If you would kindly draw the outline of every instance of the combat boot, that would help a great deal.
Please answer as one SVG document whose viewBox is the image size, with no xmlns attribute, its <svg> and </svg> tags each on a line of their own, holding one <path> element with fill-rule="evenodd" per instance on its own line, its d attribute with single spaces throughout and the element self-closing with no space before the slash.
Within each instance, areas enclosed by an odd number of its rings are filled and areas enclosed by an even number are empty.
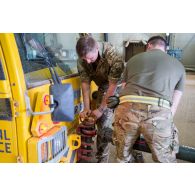
<svg viewBox="0 0 195 195">
<path fill-rule="evenodd" d="M 96 156 L 97 162 L 98 163 L 108 163 L 109 158 L 109 154 L 103 155 L 101 153 L 101 155 L 97 152 L 95 156 Z"/>
<path fill-rule="evenodd" d="M 134 162 L 137 163 L 144 163 L 144 160 L 142 152 L 133 151 Z"/>
</svg>

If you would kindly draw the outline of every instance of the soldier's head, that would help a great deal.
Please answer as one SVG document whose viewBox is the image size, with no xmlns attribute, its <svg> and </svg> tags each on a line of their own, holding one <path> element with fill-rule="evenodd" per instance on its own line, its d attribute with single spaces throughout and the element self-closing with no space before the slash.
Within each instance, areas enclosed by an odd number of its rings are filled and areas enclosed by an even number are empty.
<svg viewBox="0 0 195 195">
<path fill-rule="evenodd" d="M 96 61 L 98 57 L 98 45 L 96 41 L 90 36 L 86 36 L 82 37 L 77 41 L 76 48 L 77 53 L 80 59 L 85 60 L 88 64 L 92 63 Z"/>
<path fill-rule="evenodd" d="M 165 52 L 166 50 L 166 45 L 167 47 L 166 41 L 163 37 L 159 36 L 154 36 L 150 38 L 147 43 L 146 48 L 147 52 L 149 50 L 155 49 L 159 49 Z"/>
</svg>

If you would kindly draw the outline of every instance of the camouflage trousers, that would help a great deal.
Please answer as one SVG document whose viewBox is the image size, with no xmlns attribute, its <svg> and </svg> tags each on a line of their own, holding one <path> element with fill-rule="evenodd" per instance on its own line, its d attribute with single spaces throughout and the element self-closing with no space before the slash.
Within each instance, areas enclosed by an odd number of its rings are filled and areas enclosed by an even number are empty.
<svg viewBox="0 0 195 195">
<path fill-rule="evenodd" d="M 121 104 L 117 107 L 115 111 L 114 132 L 113 136 L 115 140 L 117 156 L 117 162 L 131 162 L 132 154 L 132 148 L 136 140 L 140 134 L 142 134 L 150 148 L 152 155 L 153 160 L 157 162 L 164 162 L 168 163 L 172 162 L 176 162 L 176 153 L 178 153 L 179 147 L 178 135 L 178 131 L 173 122 L 173 118 L 170 109 L 165 108 L 153 105 L 144 104 L 140 103 L 132 103 L 126 102 Z"/>
<path fill-rule="evenodd" d="M 113 110 L 108 108 L 107 108 L 100 119 L 97 122 L 97 136 L 96 145 L 97 149 L 96 158 L 97 158 L 99 162 L 106 163 L 108 162 L 109 156 L 109 147 L 108 142 L 106 142 L 104 138 L 101 136 L 105 128 L 111 128 L 112 130 L 112 126 Z"/>
<path fill-rule="evenodd" d="M 107 108 L 104 112 L 100 119 L 98 119 L 96 125 L 97 123 L 97 135 L 96 144 L 97 150 L 96 157 L 98 160 L 98 162 L 107 163 L 109 158 L 109 147 L 108 142 L 106 142 L 104 138 L 101 136 L 104 130 L 104 129 L 108 128 L 113 129 L 112 125 L 113 117 L 114 112 L 113 109 L 111 109 Z M 105 94 L 105 91 L 101 90 L 98 90 L 98 94 L 96 102 L 96 107 L 97 109 L 100 105 Z"/>
</svg>

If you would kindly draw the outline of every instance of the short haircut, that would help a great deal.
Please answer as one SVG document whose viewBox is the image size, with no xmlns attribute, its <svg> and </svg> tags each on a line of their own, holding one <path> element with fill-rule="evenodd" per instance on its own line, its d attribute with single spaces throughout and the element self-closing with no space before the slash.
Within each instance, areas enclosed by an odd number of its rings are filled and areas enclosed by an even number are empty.
<svg viewBox="0 0 195 195">
<path fill-rule="evenodd" d="M 154 46 L 159 45 L 160 46 L 164 46 L 164 47 L 166 51 L 166 48 L 167 44 L 165 39 L 163 37 L 159 36 L 154 36 L 152 37 L 148 40 L 147 45 L 149 43 L 153 45 Z"/>
<path fill-rule="evenodd" d="M 96 48 L 97 42 L 90 36 L 85 36 L 80 38 L 79 38 L 78 42 L 77 40 L 76 49 L 77 53 L 79 57 L 85 57 L 88 53 L 92 51 Z"/>
</svg>

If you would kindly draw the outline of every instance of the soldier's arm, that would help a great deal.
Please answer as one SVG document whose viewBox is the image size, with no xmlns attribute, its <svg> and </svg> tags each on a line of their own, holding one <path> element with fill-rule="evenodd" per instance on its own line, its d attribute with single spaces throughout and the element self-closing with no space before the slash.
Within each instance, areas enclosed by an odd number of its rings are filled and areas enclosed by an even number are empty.
<svg viewBox="0 0 195 195">
<path fill-rule="evenodd" d="M 109 82 L 109 87 L 105 95 L 104 96 L 102 101 L 100 107 L 93 111 L 92 114 L 96 116 L 96 119 L 98 119 L 102 116 L 104 112 L 107 107 L 107 101 L 108 97 L 114 95 L 115 89 L 116 91 L 117 83 L 118 82 Z"/>
<path fill-rule="evenodd" d="M 125 86 L 127 81 L 127 75 L 128 77 L 127 72 L 127 68 L 126 66 L 123 74 L 122 83 L 122 88 L 123 90 Z"/>
<path fill-rule="evenodd" d="M 103 98 L 102 102 L 100 106 L 99 110 L 103 112 L 106 108 L 107 106 L 107 101 L 108 97 L 113 96 L 117 87 L 117 82 L 109 81 L 109 86 L 107 91 Z"/>
<path fill-rule="evenodd" d="M 108 61 L 110 65 L 110 69 L 108 77 L 109 81 L 109 87 L 103 99 L 101 104 L 100 109 L 102 108 L 104 110 L 107 106 L 107 101 L 108 97 L 113 96 L 117 87 L 117 82 L 120 80 L 122 80 L 122 74 L 124 70 L 124 61 L 123 61 L 121 56 L 119 55 L 115 49 L 115 48 L 110 45 L 109 44 L 105 52 L 105 57 Z"/>
<path fill-rule="evenodd" d="M 80 74 L 81 84 L 82 93 L 83 97 L 84 108 L 83 112 L 80 113 L 80 117 L 83 118 L 84 118 L 91 113 L 90 106 L 90 82 L 91 82 L 90 78 L 88 74 L 84 68 L 82 64 L 82 61 L 80 60 L 78 60 L 77 66 L 79 74 Z"/>
<path fill-rule="evenodd" d="M 182 96 L 184 88 L 185 78 L 186 76 L 184 68 L 183 70 L 183 74 L 180 79 L 175 88 L 174 93 L 172 98 L 172 102 L 171 111 L 173 116 L 175 115 L 176 111 Z"/>
<path fill-rule="evenodd" d="M 121 55 L 120 56 L 114 48 L 111 49 L 106 54 L 106 56 L 108 61 L 110 65 L 110 69 L 109 73 L 108 78 L 110 82 L 118 82 L 119 80 L 123 81 L 122 74 L 124 70 L 124 62 Z"/>
<path fill-rule="evenodd" d="M 84 108 L 84 110 L 90 110 L 90 84 L 87 82 L 83 81 L 81 84 L 83 98 Z"/>
<path fill-rule="evenodd" d="M 93 113 L 97 118 L 97 119 L 101 117 L 104 111 L 107 107 L 107 101 L 108 97 L 114 95 L 115 89 L 116 91 L 117 83 L 121 78 L 122 74 L 122 73 L 124 69 L 124 64 L 121 56 L 117 54 L 116 50 L 115 49 L 112 45 L 108 44 L 107 43 L 104 54 L 110 66 L 110 69 L 108 77 L 109 82 L 109 86 L 107 91 L 102 100 L 101 104 L 99 108 L 93 111 Z"/>
<path fill-rule="evenodd" d="M 126 85 L 126 82 L 122 82 L 122 89 L 124 89 Z"/>
<path fill-rule="evenodd" d="M 181 99 L 183 93 L 181 92 L 183 91 L 175 90 L 173 96 L 171 110 L 173 117 L 175 115 L 177 108 Z"/>
</svg>

